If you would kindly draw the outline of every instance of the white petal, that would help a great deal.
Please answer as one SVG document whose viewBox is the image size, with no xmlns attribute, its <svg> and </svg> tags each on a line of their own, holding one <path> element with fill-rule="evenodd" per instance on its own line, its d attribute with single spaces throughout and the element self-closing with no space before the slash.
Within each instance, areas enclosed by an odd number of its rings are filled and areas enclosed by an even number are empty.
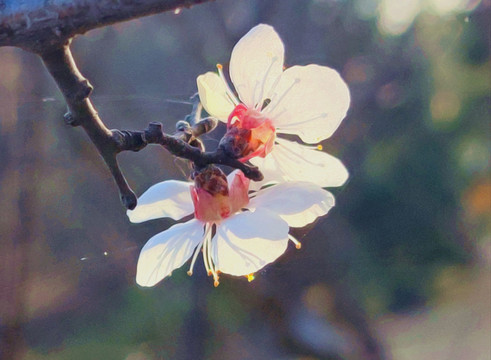
<svg viewBox="0 0 491 360">
<path fill-rule="evenodd" d="M 289 227 L 285 221 L 275 214 L 265 209 L 258 209 L 254 212 L 243 212 L 227 219 L 217 226 L 217 232 L 215 236 L 212 240 L 212 253 L 213 261 L 217 269 L 224 273 L 238 276 L 251 274 L 277 259 L 287 249 Z"/>
<path fill-rule="evenodd" d="M 171 180 L 158 183 L 152 186 L 138 198 L 138 203 L 134 210 L 128 210 L 127 215 L 132 223 L 137 223 L 163 217 L 169 217 L 175 220 L 179 220 L 185 216 L 194 213 L 194 208 L 190 192 L 190 183 L 181 181 Z"/>
<path fill-rule="evenodd" d="M 334 205 L 335 201 L 333 195 L 327 191 L 312 183 L 306 182 L 288 182 L 269 187 L 259 191 L 255 197 L 251 199 L 248 208 L 256 208 L 267 209 L 277 214 L 287 222 L 290 227 L 302 227 L 312 222 L 318 217 L 326 214 Z"/>
<path fill-rule="evenodd" d="M 203 238 L 204 224 L 196 219 L 193 219 L 185 223 L 177 224 L 151 238 L 142 249 L 138 261 L 137 267 L 136 282 L 141 286 L 153 286 L 164 278 L 170 275 L 172 271 L 182 266 L 192 255 L 195 248 L 199 245 Z"/>
<path fill-rule="evenodd" d="M 235 46 L 232 52 L 230 64 L 230 76 L 236 90 L 244 104 L 251 108 L 257 103 L 262 104 L 262 102 L 268 95 L 273 85 L 281 74 L 283 70 L 284 54 L 284 46 L 279 36 L 270 25 L 260 24 L 250 30 L 247 34 L 243 36 Z"/>
<path fill-rule="evenodd" d="M 336 71 L 327 67 L 316 65 L 295 66 L 288 69 L 282 74 L 278 84 L 275 88 L 270 104 L 264 109 L 264 113 L 271 118 L 278 133 L 298 134 L 303 141 L 309 143 L 317 143 L 331 136 L 338 127 L 348 111 L 350 100 L 349 90 L 346 84 Z"/>
<path fill-rule="evenodd" d="M 205 74 L 198 76 L 197 80 L 197 84 L 200 100 L 206 111 L 212 116 L 222 121 L 226 122 L 230 113 L 234 110 L 234 105 L 227 95 L 227 90 L 223 81 L 216 73 L 208 72 Z"/>
<path fill-rule="evenodd" d="M 277 138 L 272 152 L 264 158 L 257 157 L 250 159 L 251 163 L 259 167 L 264 176 L 263 182 L 259 183 L 251 182 L 251 189 L 256 189 L 261 185 L 270 182 L 305 181 L 314 183 L 321 187 L 335 187 L 343 185 L 348 178 L 348 171 L 339 159 L 327 153 L 305 145 L 279 138 Z"/>
</svg>

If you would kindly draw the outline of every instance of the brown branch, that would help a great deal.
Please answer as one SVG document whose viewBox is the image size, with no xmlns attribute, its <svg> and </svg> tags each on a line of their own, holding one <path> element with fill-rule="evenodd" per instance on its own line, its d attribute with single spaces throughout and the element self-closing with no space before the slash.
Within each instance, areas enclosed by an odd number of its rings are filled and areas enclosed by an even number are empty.
<svg viewBox="0 0 491 360">
<path fill-rule="evenodd" d="M 52 1 L 30 0 L 0 0 L 0 46 L 17 46 L 36 53 L 41 52 L 48 47 L 55 47 L 67 43 L 69 39 L 78 34 L 82 34 L 93 29 L 136 18 L 159 13 L 180 8 L 187 8 L 193 5 L 206 2 L 211 0 L 63 0 Z"/>
<path fill-rule="evenodd" d="M 67 103 L 69 111 L 65 116 L 66 122 L 73 126 L 81 126 L 85 131 L 100 153 L 111 172 L 118 187 L 122 201 L 125 207 L 131 209 L 136 206 L 136 196 L 129 186 L 120 170 L 116 157 L 117 154 L 124 149 L 120 140 L 121 136 L 119 132 L 109 130 L 103 123 L 88 97 L 92 91 L 92 87 L 79 71 L 74 61 L 68 43 L 60 48 L 52 49 L 41 53 L 40 55 L 46 67 L 55 80 Z M 142 143 L 140 148 L 145 147 Z"/>
<path fill-rule="evenodd" d="M 264 177 L 257 167 L 245 164 L 227 154 L 220 148 L 213 152 L 204 152 L 200 149 L 189 144 L 176 137 L 165 134 L 162 130 L 162 124 L 154 122 L 149 124 L 148 128 L 144 131 L 144 140 L 148 143 L 154 143 L 162 145 L 174 155 L 187 159 L 193 162 L 196 168 L 202 168 L 210 164 L 217 164 L 229 166 L 236 169 L 240 169 L 244 174 L 247 177 L 255 181 L 261 181 Z"/>
</svg>

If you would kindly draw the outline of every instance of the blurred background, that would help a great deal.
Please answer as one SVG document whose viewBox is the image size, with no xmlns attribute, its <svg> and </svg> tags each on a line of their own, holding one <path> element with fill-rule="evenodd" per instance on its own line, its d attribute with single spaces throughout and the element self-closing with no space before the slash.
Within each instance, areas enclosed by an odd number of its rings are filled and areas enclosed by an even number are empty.
<svg viewBox="0 0 491 360">
<path fill-rule="evenodd" d="M 344 188 L 332 189 L 338 203 L 328 216 L 293 234 L 304 244 L 300 252 L 292 247 L 278 261 L 258 273 L 254 281 L 224 276 L 216 289 L 199 262 L 192 278 L 186 276 L 186 266 L 152 289 L 140 288 L 135 283 L 136 262 L 141 247 L 150 237 L 174 224 L 165 218 L 141 224 L 129 224 L 111 176 L 83 130 L 63 125 L 66 104 L 38 57 L 15 48 L 0 48 L 0 359 L 110 359 L 139 360 L 168 359 L 376 359 L 491 360 L 491 270 L 491 182 L 489 174 L 490 122 L 490 0 L 217 0 L 210 3 L 95 30 L 75 39 L 72 48 L 80 70 L 95 87 L 92 99 L 108 128 L 143 130 L 150 121 L 163 121 L 166 132 L 174 132 L 175 122 L 190 112 L 189 97 L 196 92 L 195 78 L 201 73 L 214 70 L 217 62 L 227 65 L 234 43 L 257 23 L 272 24 L 285 42 L 287 66 L 315 63 L 336 68 L 349 85 L 353 101 L 348 115 L 332 138 L 322 143 L 324 149 L 340 158 L 352 173 Z M 138 194 L 162 179 L 186 179 L 188 165 L 157 146 L 150 146 L 138 153 L 122 153 L 119 158 L 127 179 Z M 220 128 L 205 138 L 208 150 L 214 149 L 224 129 Z"/>
</svg>

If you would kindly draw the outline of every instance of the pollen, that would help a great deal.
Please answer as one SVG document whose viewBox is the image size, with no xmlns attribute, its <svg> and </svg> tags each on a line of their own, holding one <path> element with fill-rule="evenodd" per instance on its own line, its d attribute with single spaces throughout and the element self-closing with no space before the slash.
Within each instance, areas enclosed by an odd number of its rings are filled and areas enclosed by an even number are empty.
<svg viewBox="0 0 491 360">
<path fill-rule="evenodd" d="M 296 249 L 301 249 L 302 246 L 300 242 L 297 244 L 295 244 Z"/>
<path fill-rule="evenodd" d="M 252 282 L 255 278 L 254 274 L 252 273 L 247 275 L 246 274 L 246 279 L 247 277 L 248 282 Z"/>
<path fill-rule="evenodd" d="M 218 70 L 222 70 L 223 68 L 223 66 L 221 64 L 217 64 L 216 66 Z"/>
<path fill-rule="evenodd" d="M 216 279 L 214 282 L 214 287 L 218 287 L 219 285 L 219 281 Z"/>
<path fill-rule="evenodd" d="M 317 146 L 317 150 L 321 150 L 319 151 L 323 150 L 323 146 L 320 144 L 318 145 Z"/>
</svg>

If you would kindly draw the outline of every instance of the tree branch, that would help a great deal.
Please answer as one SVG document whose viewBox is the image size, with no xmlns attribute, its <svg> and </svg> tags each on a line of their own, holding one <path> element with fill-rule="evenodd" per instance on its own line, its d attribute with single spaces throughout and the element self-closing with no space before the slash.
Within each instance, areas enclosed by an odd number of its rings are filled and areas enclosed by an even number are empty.
<svg viewBox="0 0 491 360">
<path fill-rule="evenodd" d="M 172 153 L 172 154 L 192 161 L 197 168 L 202 168 L 210 164 L 219 164 L 229 166 L 233 168 L 239 169 L 243 172 L 245 176 L 255 181 L 261 181 L 264 177 L 257 167 L 245 164 L 236 159 L 229 156 L 220 148 L 213 152 L 204 152 L 200 149 L 189 144 L 179 139 L 174 136 L 170 136 L 162 132 L 162 124 L 154 122 L 149 124 L 148 128 L 144 131 L 144 140 L 148 143 L 153 143 L 160 144 Z"/>
<path fill-rule="evenodd" d="M 69 39 L 78 34 L 82 34 L 93 29 L 136 18 L 194 5 L 206 2 L 211 0 L 58 0 L 54 1 L 36 0 L 0 0 L 0 46 L 14 46 L 38 53 L 49 47 L 55 47 L 67 43 Z"/>
<path fill-rule="evenodd" d="M 136 206 L 136 196 L 129 186 L 120 170 L 116 157 L 116 154 L 125 149 L 122 146 L 119 132 L 109 130 L 103 123 L 88 97 L 92 91 L 92 87 L 79 71 L 74 61 L 68 44 L 58 48 L 39 53 L 46 67 L 56 82 L 60 90 L 64 95 L 69 111 L 65 116 L 66 122 L 73 126 L 81 126 L 85 131 L 100 153 L 111 172 L 118 187 L 122 201 L 125 207 L 131 209 Z M 143 148 L 144 144 L 140 144 L 139 149 Z"/>
</svg>

